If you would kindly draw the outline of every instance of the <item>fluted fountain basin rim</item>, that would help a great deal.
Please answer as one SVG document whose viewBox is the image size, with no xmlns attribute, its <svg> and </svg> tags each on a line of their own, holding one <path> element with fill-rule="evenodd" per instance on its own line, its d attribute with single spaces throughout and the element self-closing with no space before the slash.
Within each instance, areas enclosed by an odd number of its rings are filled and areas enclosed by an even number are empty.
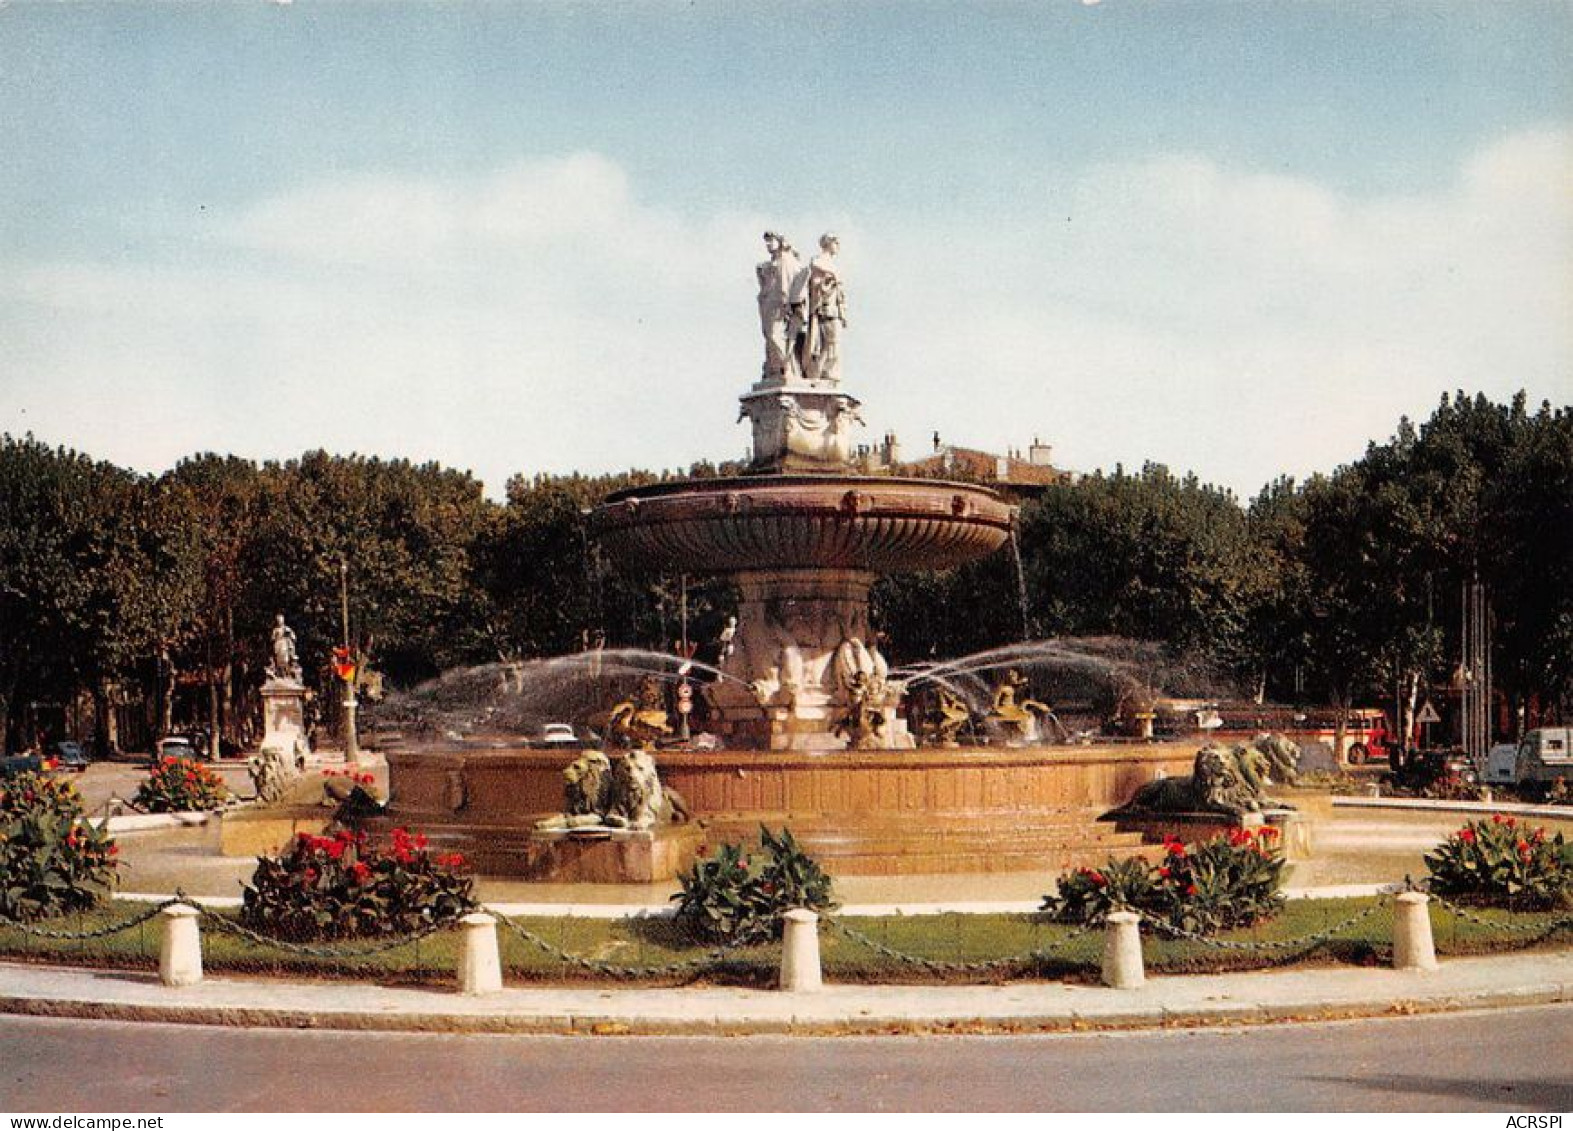
<svg viewBox="0 0 1573 1131">
<path fill-rule="evenodd" d="M 885 572 L 947 568 L 986 556 L 999 548 L 1009 536 L 1015 509 L 988 488 L 947 481 L 871 476 L 785 475 L 666 482 L 613 493 L 591 516 L 592 530 L 602 546 L 622 567 L 642 572 L 732 573 L 750 570 L 833 568 Z"/>
</svg>

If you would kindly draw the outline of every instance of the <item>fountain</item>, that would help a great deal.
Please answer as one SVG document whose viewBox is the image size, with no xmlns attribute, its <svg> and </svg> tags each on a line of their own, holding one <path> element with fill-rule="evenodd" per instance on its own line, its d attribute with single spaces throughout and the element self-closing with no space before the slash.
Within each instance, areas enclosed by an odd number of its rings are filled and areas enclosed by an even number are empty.
<svg viewBox="0 0 1573 1131">
<path fill-rule="evenodd" d="M 821 254 L 801 268 L 785 239 L 767 233 L 771 258 L 758 266 L 765 361 L 760 378 L 739 398 L 754 444 L 745 475 L 640 486 L 611 495 L 590 517 L 592 533 L 616 567 L 637 575 L 704 572 L 729 578 L 740 597 L 735 628 L 715 676 L 701 684 L 717 749 L 667 748 L 657 752 L 661 779 L 678 790 L 699 824 L 681 831 L 645 830 L 649 851 L 586 864 L 565 858 L 560 840 L 547 849 L 535 821 L 562 808 L 564 755 L 509 742 L 456 741 L 389 750 L 392 796 L 400 818 L 465 851 L 483 870 L 567 879 L 664 879 L 681 867 L 700 836 L 713 840 L 752 836 L 759 824 L 786 825 L 834 871 L 886 873 L 1057 867 L 1070 860 L 1135 849 L 1139 839 L 1096 824 L 1094 818 L 1155 777 L 1188 769 L 1190 753 L 1155 745 L 1105 744 L 1050 749 L 1024 741 L 1053 714 L 1017 681 L 991 701 L 1001 740 L 986 747 L 960 744 L 954 693 L 946 742 L 920 750 L 900 708 L 908 681 L 954 684 L 960 669 L 892 672 L 870 623 L 869 590 L 880 573 L 952 567 L 998 551 L 1013 540 L 1015 509 L 990 489 L 969 484 L 861 473 L 854 467 L 852 438 L 861 402 L 842 385 L 840 339 L 845 323 L 845 298 L 833 235 L 821 239 Z"/>
</svg>

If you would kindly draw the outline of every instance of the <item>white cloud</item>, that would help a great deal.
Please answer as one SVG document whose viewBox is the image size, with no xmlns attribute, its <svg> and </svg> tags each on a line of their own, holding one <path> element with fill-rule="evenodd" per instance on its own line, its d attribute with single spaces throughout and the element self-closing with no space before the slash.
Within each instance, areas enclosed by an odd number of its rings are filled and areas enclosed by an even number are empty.
<svg viewBox="0 0 1573 1131">
<path fill-rule="evenodd" d="M 874 432 L 894 425 L 912 448 L 936 428 L 955 441 L 1000 448 L 1042 435 L 1075 467 L 1159 459 L 1249 492 L 1281 469 L 1301 474 L 1352 458 L 1406 412 L 1423 415 L 1451 387 L 1569 399 L 1573 344 L 1566 312 L 1573 307 L 1573 136 L 1548 130 L 1505 138 L 1474 155 L 1449 189 L 1405 198 L 1361 198 L 1287 175 L 1241 172 L 1187 153 L 1086 170 L 1005 218 L 762 217 L 742 211 L 693 220 L 645 201 L 617 162 L 597 153 L 521 162 L 469 179 L 371 177 L 296 188 L 233 217 L 203 263 L 182 267 L 12 263 L 0 276 L 0 420 L 126 463 L 158 468 L 197 448 L 283 456 L 313 445 L 437 459 L 479 471 L 495 489 L 510 471 L 664 465 L 739 454 L 746 438 L 730 407 L 759 367 L 750 278 L 763 227 L 781 227 L 807 252 L 822 226 L 843 234 L 852 301 L 848 372 Z"/>
</svg>

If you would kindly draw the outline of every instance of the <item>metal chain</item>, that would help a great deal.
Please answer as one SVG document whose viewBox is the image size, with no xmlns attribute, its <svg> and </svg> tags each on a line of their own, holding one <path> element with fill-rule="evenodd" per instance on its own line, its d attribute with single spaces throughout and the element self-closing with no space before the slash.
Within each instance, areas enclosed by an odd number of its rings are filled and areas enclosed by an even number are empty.
<svg viewBox="0 0 1573 1131">
<path fill-rule="evenodd" d="M 1525 934 L 1535 933 L 1549 935 L 1573 926 L 1573 915 L 1563 917 L 1555 920 L 1524 924 L 1507 923 L 1499 919 L 1490 919 L 1452 902 L 1429 890 L 1426 893 L 1431 899 L 1454 915 L 1477 925 L 1509 932 Z"/>
<path fill-rule="evenodd" d="M 972 962 L 938 960 L 902 952 L 846 925 L 839 916 L 827 920 L 830 927 L 847 939 L 894 960 L 914 965 L 931 971 L 947 973 L 994 973 L 1015 968 L 1051 957 L 1074 941 L 1091 932 L 1095 927 L 1089 924 L 1049 946 L 1011 956 Z"/>
<path fill-rule="evenodd" d="M 149 910 L 116 924 L 85 931 L 57 931 L 35 927 L 19 921 L 0 920 L 0 928 L 17 930 L 28 935 L 48 939 L 82 941 L 106 938 L 141 925 L 154 918 L 168 907 L 182 902 L 176 898 L 149 906 Z"/>
<path fill-rule="evenodd" d="M 1160 919 L 1150 919 L 1155 931 L 1215 949 L 1248 952 L 1279 952 L 1305 948 L 1323 943 L 1373 915 L 1387 904 L 1386 896 L 1340 923 L 1314 934 L 1294 939 L 1257 942 L 1221 940 L 1190 931 Z"/>
<path fill-rule="evenodd" d="M 695 972 L 713 966 L 728 954 L 749 944 L 739 943 L 724 944 L 697 958 L 676 961 L 657 966 L 636 966 L 613 963 L 574 954 L 554 944 L 505 915 L 495 911 L 488 911 L 499 921 L 519 937 L 557 960 L 584 969 L 619 978 L 650 977 L 666 977 Z"/>
<path fill-rule="evenodd" d="M 352 959 L 379 955 L 420 941 L 453 925 L 455 920 L 443 920 L 433 921 L 417 931 L 364 946 L 339 947 L 335 946 L 316 946 L 286 941 L 260 933 L 198 904 L 193 904 L 201 913 L 203 918 L 213 924 L 217 930 L 240 937 L 257 945 L 276 949 L 289 953 L 325 959 Z"/>
</svg>

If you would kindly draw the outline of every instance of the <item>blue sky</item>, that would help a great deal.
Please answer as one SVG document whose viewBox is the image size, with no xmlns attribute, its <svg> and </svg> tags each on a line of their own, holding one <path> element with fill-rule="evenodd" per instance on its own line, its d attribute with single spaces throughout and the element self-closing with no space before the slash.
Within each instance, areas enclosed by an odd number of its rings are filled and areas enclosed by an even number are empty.
<svg viewBox="0 0 1573 1131">
<path fill-rule="evenodd" d="M 1331 470 L 1456 386 L 1567 403 L 1573 390 L 1573 8 L 1561 3 L 1197 3 L 1120 0 L 979 4 L 55 4 L 11 0 L 0 11 L 0 425 L 152 471 L 198 449 L 280 458 L 313 446 L 433 459 L 476 470 L 496 492 L 509 473 L 677 465 L 742 453 L 731 401 L 757 373 L 759 347 L 750 286 L 760 229 L 779 226 L 803 249 L 830 227 L 842 234 L 852 311 L 846 374 L 875 436 L 892 427 L 914 448 L 936 429 L 955 442 L 999 450 L 1040 436 L 1078 470 L 1156 459 L 1250 494 L 1275 474 Z"/>
</svg>

